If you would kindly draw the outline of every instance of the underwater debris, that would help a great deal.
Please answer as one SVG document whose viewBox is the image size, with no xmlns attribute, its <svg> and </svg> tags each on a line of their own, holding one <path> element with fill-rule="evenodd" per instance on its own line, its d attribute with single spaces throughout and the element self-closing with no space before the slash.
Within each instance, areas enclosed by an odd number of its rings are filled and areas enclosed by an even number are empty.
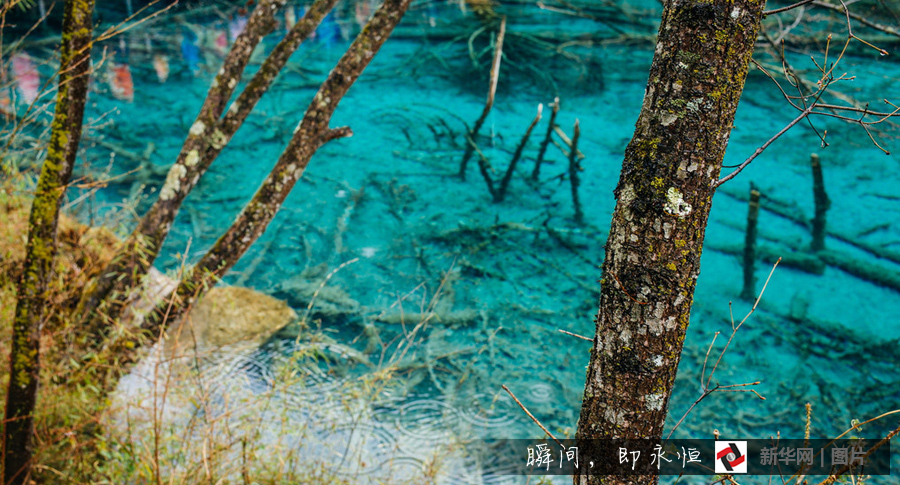
<svg viewBox="0 0 900 485">
<path fill-rule="evenodd" d="M 758 232 L 757 227 L 760 203 L 760 192 L 751 181 L 748 209 L 747 223 L 743 256 L 743 288 L 741 293 L 741 297 L 749 301 L 754 300 L 756 296 L 755 289 L 755 266 L 757 239 Z"/>
<path fill-rule="evenodd" d="M 492 0 L 465 0 L 459 4 L 462 7 L 468 7 L 479 20 L 486 23 L 495 20 L 499 15 L 496 11 L 497 3 Z"/>
<path fill-rule="evenodd" d="M 830 201 L 825 190 L 822 168 L 818 154 L 811 154 L 810 160 L 813 176 L 813 190 L 815 206 L 814 217 L 812 221 L 812 241 L 809 249 L 814 251 L 825 250 L 826 223 L 826 214 L 830 206 Z"/>
<path fill-rule="evenodd" d="M 579 172 L 583 170 L 579 162 L 577 145 L 580 135 L 580 129 L 579 120 L 576 118 L 573 129 L 573 135 L 570 147 L 569 158 L 569 174 L 572 198 L 574 209 L 574 214 L 575 222 L 580 225 L 584 225 L 584 216 L 578 193 L 580 182 Z"/>
<path fill-rule="evenodd" d="M 538 154 L 531 177 L 532 181 L 537 182 L 539 178 L 541 165 L 543 162 L 546 151 L 548 146 L 551 141 L 552 135 L 556 126 L 556 118 L 560 108 L 559 98 L 558 95 L 550 105 L 551 109 L 551 114 L 547 130 L 544 138 L 540 145 Z"/>
<path fill-rule="evenodd" d="M 156 73 L 158 79 L 160 83 L 165 83 L 168 78 L 170 70 L 168 56 L 160 54 L 155 54 L 153 60 L 153 66 Z"/>
<path fill-rule="evenodd" d="M 358 314 L 360 309 L 360 303 L 353 299 L 340 287 L 329 285 L 322 285 L 328 273 L 328 267 L 325 262 L 314 267 L 309 268 L 298 275 L 286 280 L 279 285 L 274 293 L 276 297 L 285 299 L 293 308 L 309 308 L 311 317 L 326 319 L 345 319 Z"/>
<path fill-rule="evenodd" d="M 413 324 L 426 321 L 430 323 L 443 325 L 452 328 L 473 325 L 481 321 L 482 317 L 481 312 L 473 309 L 467 309 L 455 311 L 450 311 L 446 309 L 435 308 L 435 311 L 421 312 L 409 312 L 385 314 L 374 317 L 373 320 L 378 322 L 390 324 Z"/>
</svg>

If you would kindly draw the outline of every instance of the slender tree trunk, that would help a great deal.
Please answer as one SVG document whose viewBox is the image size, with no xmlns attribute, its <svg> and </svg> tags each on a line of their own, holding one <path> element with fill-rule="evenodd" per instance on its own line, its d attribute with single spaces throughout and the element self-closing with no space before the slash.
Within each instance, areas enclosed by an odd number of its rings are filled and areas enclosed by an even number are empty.
<svg viewBox="0 0 900 485">
<path fill-rule="evenodd" d="M 326 143 L 334 139 L 353 135 L 349 127 L 329 128 L 330 120 L 340 101 L 377 53 L 401 20 L 409 6 L 411 0 L 386 0 L 342 57 L 318 91 L 289 143 L 269 175 L 230 228 L 194 267 L 189 275 L 183 279 L 177 290 L 179 298 L 174 308 L 168 308 L 170 321 L 174 321 L 192 303 L 194 298 L 211 286 L 233 266 L 263 233 L 302 174 L 315 152 Z"/>
<path fill-rule="evenodd" d="M 649 81 L 634 137 L 628 145 L 615 195 L 617 199 L 603 265 L 599 311 L 577 435 L 579 439 L 661 438 L 670 397 L 687 328 L 711 201 L 762 16 L 765 0 L 666 0 Z M 623 477 L 575 476 L 575 483 L 657 483 L 657 476 Z"/>
<path fill-rule="evenodd" d="M 10 373 L 5 412 L 5 426 L 3 438 L 3 484 L 24 484 L 29 475 L 32 462 L 33 415 L 36 403 L 39 374 L 40 338 L 47 302 L 48 285 L 52 275 L 52 265 L 57 249 L 57 228 L 60 202 L 70 178 L 81 136 L 83 116 L 89 81 L 94 0 L 68 0 L 65 6 L 58 91 L 49 146 L 38 181 L 29 219 L 29 230 L 24 270 L 17 286 L 18 298 L 14 320 L 10 359 Z"/>
<path fill-rule="evenodd" d="M 206 98 L 175 162 L 168 173 L 166 181 L 157 199 L 97 281 L 96 287 L 91 290 L 82 311 L 85 318 L 94 320 L 91 330 L 96 333 L 99 321 L 93 313 L 105 302 L 107 318 L 114 321 L 123 307 L 128 293 L 151 267 L 173 222 L 181 203 L 199 179 L 199 175 L 206 169 L 200 163 L 200 154 L 213 146 L 221 150 L 229 140 L 218 128 L 217 124 L 254 50 L 264 36 L 274 28 L 274 13 L 286 0 L 262 0 L 253 11 L 245 27 L 226 56 L 222 67 L 215 77 Z"/>
<path fill-rule="evenodd" d="M 263 233 L 302 174 L 312 157 L 319 148 L 331 140 L 353 135 L 349 127 L 329 128 L 330 120 L 340 101 L 377 53 L 406 12 L 412 0 L 386 0 L 345 53 L 318 90 L 287 146 L 264 182 L 227 231 L 181 281 L 175 292 L 175 298 L 165 297 L 155 313 L 144 320 L 143 329 L 151 341 L 158 338 L 160 329 L 170 322 L 177 321 L 192 304 L 195 299 L 212 286 L 231 268 Z M 134 349 L 141 341 L 122 341 L 114 344 L 117 348 Z M 123 353 L 123 361 L 127 361 L 135 352 Z"/>
<path fill-rule="evenodd" d="M 92 321 L 91 330 L 102 340 L 100 328 L 104 319 L 115 320 L 125 305 L 129 290 L 137 285 L 155 261 L 180 207 L 186 197 L 242 124 L 298 47 L 316 28 L 324 17 L 333 7 L 337 0 L 317 0 L 303 18 L 288 33 L 273 50 L 260 68 L 226 112 L 225 108 L 247 64 L 253 50 L 264 36 L 273 29 L 273 12 L 284 4 L 285 0 L 269 0 L 260 2 L 226 58 L 176 160 L 157 199 L 106 269 L 81 310 L 85 323 Z M 94 313 L 103 305 L 103 318 Z"/>
</svg>

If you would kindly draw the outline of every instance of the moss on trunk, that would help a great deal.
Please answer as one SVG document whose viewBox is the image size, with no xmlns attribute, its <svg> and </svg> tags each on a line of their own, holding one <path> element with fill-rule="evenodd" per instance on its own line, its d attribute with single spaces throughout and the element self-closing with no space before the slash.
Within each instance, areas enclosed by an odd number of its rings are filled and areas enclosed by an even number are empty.
<svg viewBox="0 0 900 485">
<path fill-rule="evenodd" d="M 71 175 L 81 135 L 83 116 L 88 86 L 92 40 L 92 28 L 93 0 L 71 0 L 66 3 L 62 36 L 59 84 L 50 142 L 38 182 L 30 214 L 25 260 L 22 273 L 17 284 L 17 299 L 10 353 L 10 374 L 5 411 L 3 483 L 14 484 L 25 483 L 30 473 L 32 454 L 33 415 L 36 403 L 40 364 L 40 337 L 47 304 L 47 291 L 57 247 L 57 231 L 60 203 Z"/>
<path fill-rule="evenodd" d="M 596 332 L 577 435 L 581 439 L 646 438 L 661 437 L 687 327 L 713 192 L 748 69 L 765 2 L 761 0 L 667 0 L 646 93 L 634 136 L 627 148 L 616 194 L 617 202 L 606 247 Z M 657 477 L 580 477 L 575 478 L 576 483 L 657 483 Z"/>
<path fill-rule="evenodd" d="M 233 94 L 254 50 L 263 38 L 275 28 L 274 13 L 285 4 L 285 0 L 262 0 L 253 11 L 245 28 L 238 37 L 226 57 L 191 128 L 179 154 L 171 168 L 157 199 L 122 246 L 114 259 L 85 300 L 82 310 L 84 321 L 100 342 L 103 338 L 102 322 L 117 319 L 133 288 L 137 285 L 153 264 L 177 214 L 181 204 L 245 119 L 293 51 L 288 52 L 280 65 L 272 66 L 271 61 L 282 46 L 281 43 L 235 102 L 224 117 L 234 122 L 226 123 L 222 120 L 226 105 Z M 293 31 L 303 31 L 296 27 L 286 38 L 295 38 L 294 50 L 307 35 L 299 35 Z M 95 313 L 102 306 L 106 319 Z M 309 32 L 316 27 L 307 25 Z M 322 9 L 311 9 L 316 12 Z"/>
<path fill-rule="evenodd" d="M 164 320 L 174 321 L 191 305 L 194 299 L 216 283 L 243 255 L 265 230 L 319 148 L 331 140 L 353 135 L 349 127 L 330 128 L 328 123 L 341 100 L 378 52 L 403 17 L 410 4 L 410 0 L 385 0 L 342 57 L 318 90 L 291 139 L 267 178 L 233 224 L 195 266 L 178 287 L 174 304 L 160 309 L 165 318 L 148 319 L 144 329 L 154 333 Z"/>
</svg>

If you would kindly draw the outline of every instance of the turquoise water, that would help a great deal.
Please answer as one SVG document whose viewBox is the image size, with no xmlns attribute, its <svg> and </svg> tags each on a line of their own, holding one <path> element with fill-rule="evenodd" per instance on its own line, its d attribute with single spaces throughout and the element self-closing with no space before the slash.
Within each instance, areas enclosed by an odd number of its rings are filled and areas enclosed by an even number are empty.
<svg viewBox="0 0 900 485">
<path fill-rule="evenodd" d="M 500 178 L 539 102 L 545 115 L 533 134 L 503 202 L 493 204 L 473 158 L 465 182 L 456 177 L 464 146 L 463 134 L 481 113 L 487 88 L 486 70 L 473 68 L 465 38 L 481 24 L 449 4 L 436 10 L 415 9 L 340 105 L 331 126 L 351 125 L 355 136 L 322 147 L 271 226 L 226 279 L 291 301 L 290 279 L 324 263 L 329 271 L 358 257 L 329 280 L 360 305 L 355 314 L 315 322 L 336 341 L 364 353 L 375 368 L 400 352 L 396 338 L 410 333 L 417 320 L 386 324 L 377 317 L 437 309 L 466 317 L 453 321 L 434 318 L 416 332 L 403 364 L 419 363 L 394 378 L 406 382 L 377 397 L 368 425 L 381 442 L 436 438 L 458 431 L 477 437 L 540 437 L 542 433 L 500 387 L 505 384 L 554 434 L 572 437 L 578 416 L 590 344 L 557 331 L 593 336 L 603 244 L 615 201 L 612 192 L 640 107 L 652 54 L 653 20 L 625 27 L 645 39 L 569 48 L 579 61 L 553 56 L 528 69 L 529 55 L 515 53 L 529 40 L 510 35 L 495 104 L 477 141 Z M 821 437 L 836 436 L 851 424 L 900 407 L 899 293 L 829 265 L 821 276 L 784 266 L 776 270 L 758 309 L 737 334 L 713 381 L 724 385 L 760 381 L 754 388 L 766 401 L 747 393 L 714 393 L 682 422 L 674 436 L 711 438 L 713 430 L 737 437 L 802 436 L 807 401 L 813 405 L 812 434 Z M 715 196 L 689 332 L 670 409 L 670 428 L 700 394 L 700 374 L 713 332 L 720 332 L 714 356 L 730 332 L 729 301 L 739 321 L 751 307 L 739 299 L 742 277 L 740 260 L 715 248 L 742 244 L 747 205 L 738 199 L 753 181 L 769 199 L 783 202 L 790 213 L 809 218 L 813 210 L 809 154 L 820 153 L 830 200 L 828 230 L 895 255 L 900 253 L 900 164 L 874 147 L 861 127 L 820 118 L 814 124 L 831 145 L 825 149 L 809 125 L 797 125 Z M 155 51 L 172 56 L 172 75 L 164 85 L 155 78 L 148 57 L 134 49 L 129 60 L 135 76 L 135 101 L 129 104 L 113 99 L 102 82 L 91 96 L 89 119 L 94 121 L 79 174 L 104 174 L 112 151 L 119 150 L 109 175 L 125 175 L 73 209 L 83 219 L 129 229 L 134 222 L 130 207 L 139 215 L 160 187 L 207 90 L 211 74 L 192 76 L 178 59 L 175 27 L 157 24 L 128 35 L 135 45 L 151 34 Z M 157 264 L 161 271 L 175 271 L 190 239 L 189 262 L 197 260 L 233 220 L 275 162 L 318 85 L 347 44 L 340 40 L 305 45 L 186 201 Z M 750 75 L 724 164 L 736 165 L 796 116 L 770 81 L 756 71 Z M 586 225 L 575 225 L 564 154 L 551 144 L 539 184 L 527 181 L 556 95 L 562 104 L 556 123 L 570 136 L 576 118 L 582 127 L 578 149 L 584 154 L 581 190 Z M 897 102 L 900 68 L 893 58 L 864 50 L 844 60 L 846 70 L 858 77 L 836 89 L 881 109 L 883 97 Z M 509 8 L 508 29 L 513 33 L 615 36 L 611 28 L 534 8 Z M 807 228 L 764 209 L 760 216 L 761 243 L 806 248 L 811 237 Z M 248 371 L 263 387 L 272 380 L 270 368 L 291 352 L 293 338 L 281 334 L 255 354 Z M 826 244 L 897 277 L 900 265 L 832 237 Z M 323 383 L 351 380 L 372 368 L 338 360 L 321 364 Z M 873 135 L 882 146 L 900 152 L 897 124 L 874 126 Z M 889 418 L 866 428 L 868 436 L 880 436 L 897 422 Z M 789 59 L 801 71 L 815 67 L 799 53 Z M 772 265 L 759 261 L 756 273 L 760 287 Z M 142 172 L 137 158 L 151 142 L 154 146 Z M 476 49 L 485 49 L 486 34 L 476 38 Z M 453 43 L 441 32 L 464 34 Z M 773 62 L 762 50 L 756 59 Z"/>
</svg>

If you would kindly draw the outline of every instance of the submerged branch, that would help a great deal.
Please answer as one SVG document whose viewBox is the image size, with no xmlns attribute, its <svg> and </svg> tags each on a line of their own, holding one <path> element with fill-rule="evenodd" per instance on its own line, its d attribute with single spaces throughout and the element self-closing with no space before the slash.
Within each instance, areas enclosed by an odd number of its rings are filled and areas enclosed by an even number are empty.
<svg viewBox="0 0 900 485">
<path fill-rule="evenodd" d="M 489 88 L 486 102 L 483 111 L 471 130 L 469 130 L 466 136 L 468 142 L 460 165 L 459 176 L 465 181 L 468 162 L 476 148 L 475 140 L 480 129 L 487 117 L 493 105 L 498 82 L 506 24 L 505 18 L 500 22 L 500 27 L 495 44 L 493 61 L 491 67 Z"/>
</svg>

